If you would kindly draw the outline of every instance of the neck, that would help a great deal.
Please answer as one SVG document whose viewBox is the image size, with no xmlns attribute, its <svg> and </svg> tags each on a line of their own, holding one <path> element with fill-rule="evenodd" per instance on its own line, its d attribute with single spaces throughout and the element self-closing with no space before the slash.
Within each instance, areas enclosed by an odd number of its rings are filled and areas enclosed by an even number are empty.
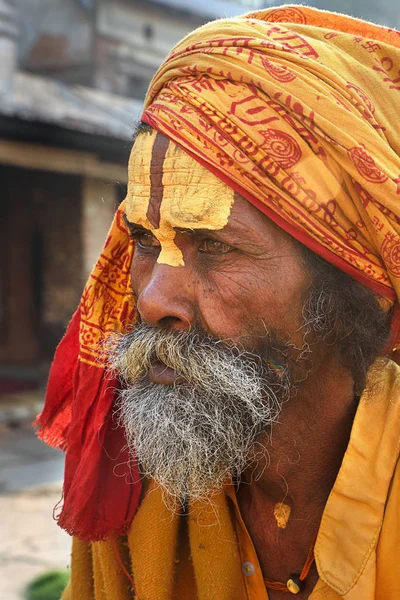
<svg viewBox="0 0 400 600">
<path fill-rule="evenodd" d="M 353 392 L 353 382 L 349 373 L 328 357 L 306 380 L 293 398 L 284 405 L 279 422 L 275 425 L 271 436 L 261 441 L 268 451 L 269 457 L 268 464 L 260 467 L 258 473 L 253 469 L 243 473 L 237 497 L 243 517 L 262 563 L 263 554 L 267 556 L 266 576 L 280 577 L 289 566 L 300 568 L 320 521 L 324 507 L 337 475 L 347 446 L 356 409 L 356 403 Z M 284 564 L 282 574 L 271 562 L 271 549 L 279 553 L 279 547 L 290 564 Z M 285 505 L 283 512 L 276 512 L 281 505 Z"/>
<path fill-rule="evenodd" d="M 294 397 L 284 405 L 279 421 L 274 427 L 271 436 L 266 437 L 261 441 L 267 449 L 269 457 L 268 466 L 262 465 L 263 473 L 255 477 L 254 469 L 245 473 L 241 480 L 261 490 L 264 495 L 276 501 L 283 501 L 285 496 L 298 504 L 305 504 L 316 497 L 316 488 L 321 501 L 329 493 L 340 466 L 348 441 L 356 408 L 353 392 L 353 383 L 350 374 L 339 365 L 329 365 L 327 361 L 303 383 Z"/>
</svg>

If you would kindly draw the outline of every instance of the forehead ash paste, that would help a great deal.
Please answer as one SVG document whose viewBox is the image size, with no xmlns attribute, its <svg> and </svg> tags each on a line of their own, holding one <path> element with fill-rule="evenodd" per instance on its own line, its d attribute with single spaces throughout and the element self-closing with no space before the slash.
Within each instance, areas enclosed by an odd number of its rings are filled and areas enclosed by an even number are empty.
<svg viewBox="0 0 400 600">
<path fill-rule="evenodd" d="M 162 246 L 156 262 L 173 266 L 184 266 L 183 254 L 175 242 L 176 228 L 192 230 L 198 229 L 219 230 L 226 226 L 234 200 L 233 190 L 176 145 L 170 142 L 162 165 L 162 200 L 160 208 L 160 219 L 158 227 L 154 227 L 147 217 L 151 194 L 150 168 L 156 134 L 143 133 L 139 135 L 133 147 L 129 162 L 129 179 L 126 206 L 126 216 L 129 221 L 150 230 Z"/>
</svg>

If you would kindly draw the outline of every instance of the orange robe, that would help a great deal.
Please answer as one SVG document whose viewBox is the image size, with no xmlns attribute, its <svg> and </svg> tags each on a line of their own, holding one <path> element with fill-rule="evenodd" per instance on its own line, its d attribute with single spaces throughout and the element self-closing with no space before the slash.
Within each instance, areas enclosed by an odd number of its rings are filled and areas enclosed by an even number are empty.
<svg viewBox="0 0 400 600">
<path fill-rule="evenodd" d="M 267 600 L 268 596 L 254 547 L 241 517 L 232 486 L 228 486 L 215 500 L 213 511 L 193 503 L 187 517 L 172 515 L 164 505 L 159 491 L 150 486 L 126 537 L 117 540 L 87 544 L 74 539 L 72 554 L 72 578 L 61 600 L 131 600 L 138 597 L 142 600 Z M 400 546 L 400 367 L 390 360 L 384 367 L 378 364 L 370 369 L 367 387 L 360 401 L 354 421 L 349 443 L 337 478 L 326 505 L 317 538 L 315 554 L 319 579 L 309 600 L 398 600 L 400 596 L 399 566 Z M 133 592 L 130 581 L 123 571 L 120 561 L 134 578 L 137 595 Z M 244 575 L 242 564 L 250 561 L 254 567 L 253 575 Z M 116 543 L 118 547 L 119 562 L 117 558 Z"/>
</svg>

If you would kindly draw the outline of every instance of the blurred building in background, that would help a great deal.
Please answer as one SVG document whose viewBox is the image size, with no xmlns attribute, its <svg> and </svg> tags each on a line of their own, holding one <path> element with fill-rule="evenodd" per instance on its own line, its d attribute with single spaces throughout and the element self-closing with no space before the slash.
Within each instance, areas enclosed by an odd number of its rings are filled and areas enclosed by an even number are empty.
<svg viewBox="0 0 400 600">
<path fill-rule="evenodd" d="M 273 0 L 0 0 L 0 173 L 2 194 L 0 200 L 0 380 L 16 370 L 21 374 L 37 367 L 49 361 L 70 317 L 78 302 L 86 278 L 100 251 L 116 205 L 125 196 L 126 168 L 133 131 L 149 81 L 162 60 L 174 44 L 189 31 L 210 19 L 241 14 L 248 11 L 281 4 Z M 382 4 L 372 0 L 313 0 L 314 6 L 345 12 L 395 27 L 400 25 L 399 0 L 387 0 Z"/>
<path fill-rule="evenodd" d="M 189 31 L 206 21 L 219 16 L 225 7 L 229 15 L 243 12 L 243 5 L 220 1 L 204 3 L 176 0 L 0 0 L 0 174 L 2 191 L 0 205 L 0 372 L 3 392 L 16 386 L 35 385 L 37 367 L 48 362 L 80 297 L 85 280 L 103 245 L 115 208 L 125 195 L 126 167 L 134 128 L 149 81 L 162 60 L 174 44 Z M 19 384 L 21 377 L 31 381 Z"/>
</svg>

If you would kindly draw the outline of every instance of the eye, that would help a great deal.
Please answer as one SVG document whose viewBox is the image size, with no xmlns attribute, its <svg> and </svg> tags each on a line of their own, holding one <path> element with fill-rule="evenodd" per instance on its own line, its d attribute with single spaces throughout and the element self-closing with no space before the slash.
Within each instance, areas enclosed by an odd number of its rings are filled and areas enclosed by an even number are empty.
<svg viewBox="0 0 400 600">
<path fill-rule="evenodd" d="M 208 238 L 201 241 L 198 248 L 200 252 L 202 252 L 214 255 L 218 255 L 225 254 L 233 250 L 232 246 L 219 241 L 213 240 Z"/>
<path fill-rule="evenodd" d="M 138 230 L 134 230 L 130 232 L 132 237 L 135 240 L 136 244 L 139 248 L 145 249 L 152 248 L 156 248 L 160 247 L 160 243 L 152 233 L 148 231 Z"/>
</svg>

